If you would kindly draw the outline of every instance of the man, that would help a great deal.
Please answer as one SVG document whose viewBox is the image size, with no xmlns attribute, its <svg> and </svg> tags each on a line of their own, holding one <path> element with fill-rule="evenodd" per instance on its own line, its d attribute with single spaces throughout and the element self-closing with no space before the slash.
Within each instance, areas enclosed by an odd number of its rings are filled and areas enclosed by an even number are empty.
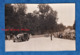
<svg viewBox="0 0 80 55">
<path fill-rule="evenodd" d="M 50 36 L 51 38 L 51 42 L 52 40 L 52 34 Z"/>
</svg>

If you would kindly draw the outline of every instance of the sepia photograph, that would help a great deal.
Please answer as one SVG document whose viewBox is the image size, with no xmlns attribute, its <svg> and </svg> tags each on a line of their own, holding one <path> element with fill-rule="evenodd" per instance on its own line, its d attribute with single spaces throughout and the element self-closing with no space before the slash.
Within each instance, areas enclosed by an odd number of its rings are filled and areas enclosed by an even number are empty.
<svg viewBox="0 0 80 55">
<path fill-rule="evenodd" d="M 76 43 L 75 28 L 75 3 L 59 3 L 43 4 L 30 4 L 24 3 L 26 4 L 21 3 L 19 4 L 15 3 L 17 4 L 5 4 L 5 29 L 3 29 L 1 30 L 5 31 L 5 51 L 75 51 L 76 49 Z"/>
</svg>

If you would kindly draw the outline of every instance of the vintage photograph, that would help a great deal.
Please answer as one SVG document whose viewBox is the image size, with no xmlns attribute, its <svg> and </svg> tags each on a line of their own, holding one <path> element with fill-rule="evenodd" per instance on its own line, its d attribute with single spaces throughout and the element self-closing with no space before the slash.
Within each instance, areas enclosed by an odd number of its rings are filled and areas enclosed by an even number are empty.
<svg viewBox="0 0 80 55">
<path fill-rule="evenodd" d="M 75 28 L 75 3 L 60 3 L 44 4 L 21 4 L 23 3 L 17 4 L 17 3 L 15 4 L 5 4 L 5 29 L 1 29 L 4 31 L 5 31 L 5 51 L 75 51 L 76 49 L 76 43 Z"/>
</svg>

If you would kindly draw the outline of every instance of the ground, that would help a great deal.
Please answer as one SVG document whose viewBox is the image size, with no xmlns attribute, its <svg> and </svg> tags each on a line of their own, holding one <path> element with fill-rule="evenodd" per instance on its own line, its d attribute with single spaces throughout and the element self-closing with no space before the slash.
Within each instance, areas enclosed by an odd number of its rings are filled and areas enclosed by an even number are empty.
<svg viewBox="0 0 80 55">
<path fill-rule="evenodd" d="M 75 40 L 70 40 L 66 39 L 54 38 L 54 36 L 52 41 L 51 42 L 50 37 L 38 37 L 38 39 L 36 36 L 40 36 L 41 35 L 37 35 L 35 36 L 34 37 L 36 38 L 30 38 L 30 40 L 29 41 L 21 42 L 13 42 L 13 40 L 6 40 L 5 43 L 5 50 L 8 51 L 68 51 L 73 50 L 74 52 L 76 47 L 75 44 Z"/>
</svg>

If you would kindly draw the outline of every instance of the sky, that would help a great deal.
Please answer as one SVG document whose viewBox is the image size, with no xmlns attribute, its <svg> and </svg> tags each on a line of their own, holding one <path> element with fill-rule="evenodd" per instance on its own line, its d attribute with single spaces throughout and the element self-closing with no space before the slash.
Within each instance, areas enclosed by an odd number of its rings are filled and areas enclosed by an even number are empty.
<svg viewBox="0 0 80 55">
<path fill-rule="evenodd" d="M 73 25 L 75 21 L 75 3 L 58 3 L 54 4 L 49 4 L 49 5 L 53 10 L 58 12 L 57 16 L 58 20 L 58 23 L 61 23 L 66 26 L 73 26 Z M 30 12 L 34 12 L 32 11 L 36 10 L 38 11 L 39 9 L 38 8 L 38 4 L 26 4 L 27 8 L 27 13 Z"/>
</svg>

